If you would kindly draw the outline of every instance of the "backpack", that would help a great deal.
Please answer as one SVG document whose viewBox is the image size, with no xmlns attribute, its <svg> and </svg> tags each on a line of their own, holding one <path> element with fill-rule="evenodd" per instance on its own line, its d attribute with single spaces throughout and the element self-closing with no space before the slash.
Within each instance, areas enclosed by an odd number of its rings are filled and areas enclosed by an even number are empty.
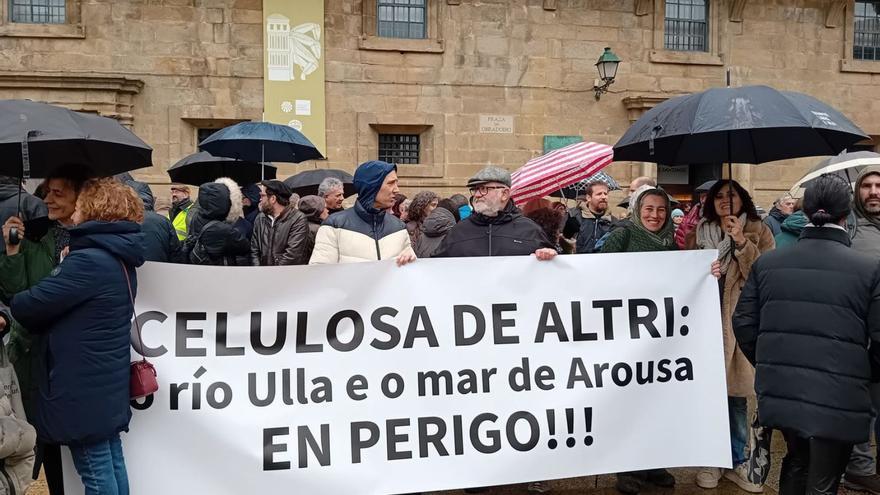
<svg viewBox="0 0 880 495">
<path fill-rule="evenodd" d="M 205 224 L 196 236 L 192 237 L 188 237 L 185 243 L 190 264 L 201 265 L 212 265 L 216 264 L 201 240 L 202 235 L 208 228 L 214 224 L 221 223 L 217 220 L 212 220 Z"/>
</svg>

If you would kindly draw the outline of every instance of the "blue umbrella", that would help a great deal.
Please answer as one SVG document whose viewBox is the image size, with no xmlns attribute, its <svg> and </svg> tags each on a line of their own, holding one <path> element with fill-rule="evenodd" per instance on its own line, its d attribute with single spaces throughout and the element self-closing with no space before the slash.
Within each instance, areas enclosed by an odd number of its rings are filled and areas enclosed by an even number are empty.
<svg viewBox="0 0 880 495">
<path fill-rule="evenodd" d="M 215 133 L 200 143 L 199 149 L 219 157 L 225 157 L 254 162 L 280 162 L 297 163 L 308 160 L 324 158 L 314 145 L 302 133 L 291 127 L 267 122 L 243 122 L 226 128 Z"/>
</svg>

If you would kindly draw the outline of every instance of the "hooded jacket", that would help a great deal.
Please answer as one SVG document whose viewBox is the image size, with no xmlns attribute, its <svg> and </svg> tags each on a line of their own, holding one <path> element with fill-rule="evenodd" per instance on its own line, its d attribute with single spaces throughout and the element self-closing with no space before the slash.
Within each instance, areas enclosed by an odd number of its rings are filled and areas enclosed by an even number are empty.
<svg viewBox="0 0 880 495">
<path fill-rule="evenodd" d="M 144 220 L 142 224 L 142 230 L 144 242 L 144 253 L 146 261 L 180 263 L 184 262 L 182 255 L 182 247 L 173 225 L 169 219 L 156 213 L 154 209 L 155 199 L 148 184 L 134 180 L 129 174 L 124 174 L 118 177 L 139 195 L 144 205 Z"/>
<path fill-rule="evenodd" d="M 496 216 L 491 217 L 475 212 L 452 228 L 441 243 L 433 257 L 511 256 L 519 256 L 530 255 L 540 248 L 556 249 L 542 228 L 536 223 L 523 215 L 510 200 L 507 205 Z"/>
<path fill-rule="evenodd" d="M 438 207 L 433 210 L 423 222 L 421 226 L 421 233 L 416 240 L 414 247 L 416 254 L 419 258 L 431 258 L 447 234 L 456 224 L 454 215 L 447 208 Z"/>
<path fill-rule="evenodd" d="M 133 298 L 137 290 L 137 274 L 135 268 L 144 264 L 141 226 L 132 222 L 107 222 L 89 221 L 71 229 L 70 252 L 61 264 L 48 276 L 31 288 L 14 296 L 10 305 L 14 317 L 33 332 L 45 332 L 48 338 L 43 350 L 46 368 L 38 377 L 39 393 L 35 422 L 39 438 L 46 443 L 71 444 L 100 442 L 121 431 L 127 431 L 130 417 L 129 396 L 130 330 L 133 312 L 129 288 Z"/>
<path fill-rule="evenodd" d="M 198 204 L 185 244 L 185 249 L 190 263 L 195 264 L 238 266 L 250 265 L 250 244 L 242 233 L 234 228 L 233 224 L 242 216 L 241 192 L 236 183 L 229 178 L 221 178 L 213 182 L 204 184 L 199 188 Z"/>
<path fill-rule="evenodd" d="M 355 173 L 353 183 L 358 195 L 358 199 L 354 207 L 332 214 L 318 230 L 312 255 L 309 264 L 326 264 L 360 262 L 382 260 L 395 258 L 407 250 L 412 250 L 410 239 L 404 223 L 396 217 L 374 207 L 375 199 L 386 177 L 392 172 L 396 171 L 396 165 L 380 161 L 369 161 L 360 165 Z"/>
<path fill-rule="evenodd" d="M 23 405 L 21 390 L 15 371 L 8 358 L 4 344 L 0 341 L 0 433 L 0 485 L 0 494 L 13 493 L 24 493 L 33 481 L 32 477 L 35 458 L 34 448 L 36 441 L 36 432 L 33 426 L 28 423 Z M 0 302 L 0 318 L 6 321 L 6 331 L 13 322 L 6 306 Z M 0 334 L 0 339 L 7 332 L 3 330 Z"/>
<path fill-rule="evenodd" d="M 880 260 L 870 258 L 851 249 L 847 231 L 833 227 L 806 227 L 797 244 L 780 251 L 768 251 L 755 261 L 739 299 L 733 319 L 733 325 L 739 348 L 756 369 L 755 389 L 760 423 L 765 427 L 792 429 L 805 439 L 814 437 L 852 444 L 867 441 L 871 418 L 871 403 L 868 391 L 872 376 L 876 379 L 880 370 Z"/>
<path fill-rule="evenodd" d="M 799 210 L 790 215 L 782 222 L 780 233 L 775 236 L 775 243 L 777 249 L 787 246 L 795 245 L 804 229 L 809 222 L 809 220 L 803 212 Z"/>
<path fill-rule="evenodd" d="M 868 214 L 859 196 L 859 192 L 862 181 L 871 174 L 880 175 L 880 166 L 871 166 L 865 168 L 860 174 L 857 179 L 854 188 L 855 192 L 854 203 L 855 223 L 852 227 L 851 237 L 852 239 L 852 248 L 857 251 L 868 255 L 876 259 L 880 259 L 880 217 L 873 217 Z"/>
</svg>

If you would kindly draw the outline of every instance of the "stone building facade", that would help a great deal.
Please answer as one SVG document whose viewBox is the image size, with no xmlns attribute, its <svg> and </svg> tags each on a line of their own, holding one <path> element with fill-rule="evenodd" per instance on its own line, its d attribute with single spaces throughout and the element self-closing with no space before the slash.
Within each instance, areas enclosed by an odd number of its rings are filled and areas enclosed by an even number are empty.
<svg viewBox="0 0 880 495">
<path fill-rule="evenodd" d="M 281 167 L 284 175 L 312 166 L 353 169 L 357 163 L 380 156 L 380 135 L 418 136 L 418 162 L 400 165 L 404 189 L 429 188 L 445 193 L 461 191 L 465 179 L 477 169 L 489 163 L 515 169 L 544 150 L 545 144 L 569 135 L 612 145 L 642 112 L 672 96 L 724 85 L 728 68 L 734 85 L 762 84 L 808 93 L 840 109 L 870 135 L 880 135 L 879 61 L 853 58 L 854 28 L 857 19 L 856 0 L 708 0 L 704 46 L 698 51 L 669 50 L 665 39 L 666 8 L 684 0 L 425 0 L 423 40 L 380 36 L 379 0 L 325 0 L 326 127 L 327 161 Z M 263 102 L 263 19 L 262 0 L 66 0 L 67 19 L 61 25 L 13 23 L 8 1 L 0 2 L 0 97 L 43 100 L 118 118 L 154 147 L 154 167 L 138 175 L 155 184 L 168 183 L 163 169 L 194 150 L 201 132 L 244 120 L 260 120 Z M 734 175 L 755 192 L 759 203 L 765 206 L 817 160 L 812 159 L 755 166 L 735 165 Z M 598 75 L 594 63 L 607 45 L 623 60 L 611 91 L 596 100 L 592 88 Z M 658 175 L 655 164 L 615 163 L 608 170 L 622 183 L 639 174 Z M 682 174 L 662 170 L 659 179 L 681 182 Z"/>
</svg>

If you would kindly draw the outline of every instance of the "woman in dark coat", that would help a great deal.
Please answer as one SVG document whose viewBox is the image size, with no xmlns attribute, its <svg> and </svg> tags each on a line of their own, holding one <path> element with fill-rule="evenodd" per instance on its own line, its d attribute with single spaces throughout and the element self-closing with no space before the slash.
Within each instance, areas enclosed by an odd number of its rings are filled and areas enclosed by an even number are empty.
<svg viewBox="0 0 880 495">
<path fill-rule="evenodd" d="M 851 242 L 845 227 L 852 199 L 851 186 L 836 176 L 820 177 L 804 194 L 804 212 L 811 221 L 802 233 L 798 243 L 782 251 L 765 253 L 754 264 L 735 311 L 733 323 L 736 338 L 745 357 L 755 366 L 759 421 L 763 426 L 782 430 L 789 451 L 783 462 L 780 483 L 780 495 L 836 493 L 853 445 L 867 440 L 872 413 L 868 389 L 871 379 L 880 373 L 880 262 L 849 249 Z"/>
<path fill-rule="evenodd" d="M 235 182 L 227 178 L 220 178 L 213 182 L 200 185 L 195 215 L 189 227 L 189 233 L 184 244 L 184 249 L 191 264 L 237 266 L 250 266 L 250 244 L 245 236 L 234 226 L 243 215 L 241 190 Z"/>
<path fill-rule="evenodd" d="M 36 426 L 39 439 L 47 443 L 68 445 L 88 495 L 128 494 L 127 478 L 119 433 L 127 430 L 131 415 L 129 401 L 130 327 L 134 309 L 131 300 L 137 289 L 136 268 L 144 263 L 143 244 L 140 223 L 143 219 L 143 204 L 133 190 L 113 178 L 87 181 L 79 194 L 73 219 L 76 226 L 70 230 L 69 253 L 50 275 L 31 288 L 15 295 L 10 304 L 13 317 L 33 332 L 45 332 L 49 337 L 43 351 L 47 371 L 40 376 Z"/>
</svg>

